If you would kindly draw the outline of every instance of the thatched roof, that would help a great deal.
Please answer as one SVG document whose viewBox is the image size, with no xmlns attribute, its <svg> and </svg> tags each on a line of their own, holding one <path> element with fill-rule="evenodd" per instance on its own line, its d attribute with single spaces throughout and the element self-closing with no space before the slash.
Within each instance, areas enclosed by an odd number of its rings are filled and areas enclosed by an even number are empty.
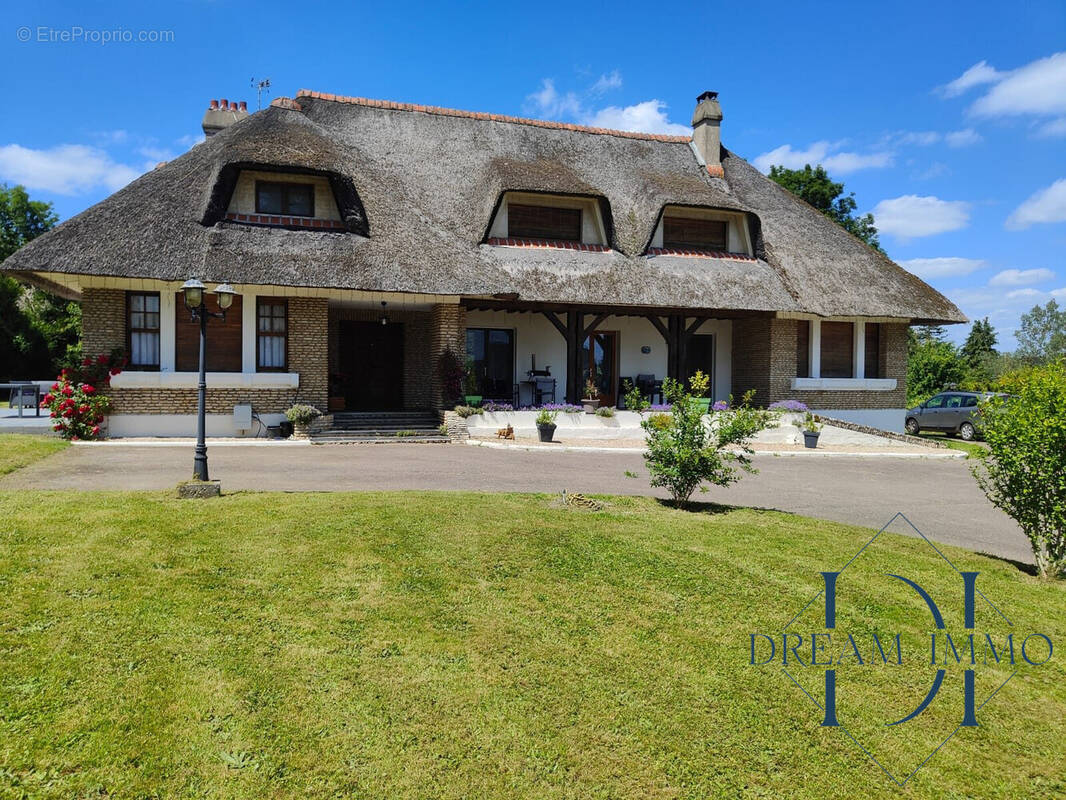
<svg viewBox="0 0 1066 800">
<path fill-rule="evenodd" d="M 5 262 L 2 268 L 42 282 L 49 272 L 183 281 L 193 275 L 208 281 L 474 296 L 516 293 L 522 301 L 893 317 L 950 323 L 966 319 L 946 298 L 775 184 L 737 156 L 723 149 L 724 177 L 713 177 L 699 164 L 688 138 L 611 132 L 563 125 L 301 93 L 297 102 L 280 102 L 230 127 L 25 246 Z M 611 250 L 599 253 L 562 249 L 523 249 L 485 244 L 489 223 L 503 192 L 517 190 L 577 194 L 599 198 L 606 209 Z M 271 166 L 315 171 L 331 180 L 348 232 L 252 227 L 222 219 L 239 168 Z M 644 254 L 663 207 L 669 203 L 730 209 L 747 214 L 756 244 L 756 259 L 696 258 Z"/>
</svg>

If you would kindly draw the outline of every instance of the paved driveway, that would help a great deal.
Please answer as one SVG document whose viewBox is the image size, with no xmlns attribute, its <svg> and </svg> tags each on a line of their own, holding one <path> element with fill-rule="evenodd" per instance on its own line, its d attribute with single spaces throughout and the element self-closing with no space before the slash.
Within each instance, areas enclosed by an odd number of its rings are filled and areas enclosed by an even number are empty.
<svg viewBox="0 0 1066 800">
<path fill-rule="evenodd" d="M 209 446 L 211 475 L 227 490 L 334 491 L 418 489 L 533 492 L 577 492 L 666 496 L 650 490 L 640 453 L 535 452 L 452 445 L 384 444 L 327 446 Z M 1014 522 L 988 502 L 976 485 L 965 461 L 883 458 L 762 456 L 755 459 L 760 472 L 727 489 L 714 488 L 698 500 L 771 508 L 879 529 L 899 510 L 931 539 L 1031 564 L 1030 547 Z M 77 446 L 0 479 L 0 490 L 20 488 L 77 489 L 166 489 L 191 476 L 192 447 Z M 890 530 L 906 533 L 899 521 Z"/>
</svg>

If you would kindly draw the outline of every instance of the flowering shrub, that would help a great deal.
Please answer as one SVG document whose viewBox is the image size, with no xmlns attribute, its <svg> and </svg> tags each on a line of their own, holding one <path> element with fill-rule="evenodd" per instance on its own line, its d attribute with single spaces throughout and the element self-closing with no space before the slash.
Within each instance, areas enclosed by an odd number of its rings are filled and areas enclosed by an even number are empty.
<svg viewBox="0 0 1066 800">
<path fill-rule="evenodd" d="M 658 404 L 652 404 L 646 407 L 646 411 L 663 413 L 671 411 L 673 407 L 671 403 L 660 403 Z"/>
<path fill-rule="evenodd" d="M 729 401 L 720 400 L 715 402 L 712 407 L 712 410 L 718 412 L 725 411 L 729 410 Z"/>
<path fill-rule="evenodd" d="M 313 406 L 302 404 L 294 404 L 284 412 L 287 419 L 295 425 L 308 425 L 314 419 L 321 415 L 321 411 Z"/>
<path fill-rule="evenodd" d="M 511 404 L 492 401 L 484 402 L 481 406 L 482 410 L 488 412 L 510 412 L 514 410 L 513 406 Z"/>
<path fill-rule="evenodd" d="M 768 408 L 771 410 L 779 410 L 785 412 L 807 413 L 809 407 L 800 401 L 791 399 L 778 401 L 769 405 Z"/>
<path fill-rule="evenodd" d="M 454 411 L 462 418 L 467 418 L 476 414 L 484 414 L 485 408 L 462 405 L 458 405 L 454 407 Z"/>
<path fill-rule="evenodd" d="M 49 409 L 54 428 L 62 437 L 73 441 L 98 439 L 101 433 L 100 426 L 110 408 L 110 401 L 105 391 L 110 385 L 110 378 L 119 373 L 126 362 L 120 351 L 115 351 L 108 355 L 100 355 L 94 358 L 86 357 L 78 369 L 64 368 L 42 400 L 40 405 Z"/>
<path fill-rule="evenodd" d="M 551 403 L 538 406 L 525 406 L 518 410 L 527 411 L 536 411 L 545 410 L 558 413 L 583 413 L 584 409 L 581 406 L 569 404 L 560 404 Z"/>
</svg>

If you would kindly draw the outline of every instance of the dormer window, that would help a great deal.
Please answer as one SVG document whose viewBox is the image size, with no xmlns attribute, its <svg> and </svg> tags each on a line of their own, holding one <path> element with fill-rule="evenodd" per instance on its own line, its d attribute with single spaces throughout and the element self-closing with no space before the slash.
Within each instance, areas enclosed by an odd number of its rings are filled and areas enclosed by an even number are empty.
<svg viewBox="0 0 1066 800">
<path fill-rule="evenodd" d="M 256 197 L 255 204 L 256 212 L 260 214 L 278 214 L 290 216 L 314 217 L 314 188 L 313 184 L 256 181 Z"/>
<path fill-rule="evenodd" d="M 504 192 L 489 228 L 485 243 L 498 246 L 563 248 L 590 251 L 606 251 L 609 247 L 605 218 L 609 213 L 604 200 L 594 197 L 525 192 Z"/>
<path fill-rule="evenodd" d="M 728 250 L 727 239 L 728 224 L 725 220 L 696 219 L 673 216 L 663 216 L 663 247 L 667 249 L 684 249 L 703 250 L 715 252 L 724 252 Z"/>
<path fill-rule="evenodd" d="M 576 242 L 581 242 L 582 213 L 580 208 L 559 208 L 547 206 L 537 206 L 513 203 L 508 205 L 508 238 L 537 239 Z"/>
<path fill-rule="evenodd" d="M 747 218 L 744 213 L 732 210 L 687 206 L 666 206 L 663 210 L 649 245 L 647 254 L 654 256 L 662 255 L 752 257 L 753 251 Z"/>
</svg>

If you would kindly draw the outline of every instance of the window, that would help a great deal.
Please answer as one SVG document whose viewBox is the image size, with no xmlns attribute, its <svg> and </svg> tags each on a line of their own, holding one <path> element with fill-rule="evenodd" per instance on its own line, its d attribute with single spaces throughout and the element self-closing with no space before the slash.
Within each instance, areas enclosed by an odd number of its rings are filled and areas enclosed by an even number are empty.
<svg viewBox="0 0 1066 800">
<path fill-rule="evenodd" d="M 945 395 L 936 395 L 925 403 L 923 407 L 932 409 L 937 408 L 943 408 L 946 397 Z"/>
<path fill-rule="evenodd" d="M 952 409 L 961 407 L 963 398 L 959 395 L 950 395 L 947 400 L 946 407 Z"/>
<path fill-rule="evenodd" d="M 822 321 L 821 326 L 821 378 L 853 378 L 853 355 L 854 325 L 850 322 L 836 322 Z"/>
<path fill-rule="evenodd" d="M 262 213 L 314 217 L 314 188 L 312 184 L 282 183 L 256 181 L 256 213 Z"/>
<path fill-rule="evenodd" d="M 809 320 L 797 320 L 797 327 L 796 360 L 796 377 L 806 378 L 810 376 L 810 352 L 809 348 L 810 340 L 810 330 L 811 324 Z"/>
<path fill-rule="evenodd" d="M 127 292 L 127 347 L 129 355 L 129 362 L 132 367 L 143 369 L 159 369 L 160 337 L 159 333 L 160 321 L 160 297 L 157 292 L 149 293 Z"/>
<path fill-rule="evenodd" d="M 242 372 L 242 297 L 237 294 L 224 319 L 218 318 L 211 319 L 208 326 L 208 340 L 206 350 L 206 370 L 220 372 Z M 185 306 L 182 293 L 178 292 L 175 296 L 176 311 L 175 318 L 175 369 L 180 372 L 194 372 L 199 370 L 199 322 L 191 319 L 191 315 Z M 208 303 L 213 306 L 213 301 L 209 299 Z"/>
<path fill-rule="evenodd" d="M 880 325 L 876 323 L 865 323 L 864 378 L 883 378 L 881 369 L 880 358 Z"/>
<path fill-rule="evenodd" d="M 963 400 L 962 407 L 967 408 L 972 408 L 978 406 L 978 400 L 976 396 L 965 396 Z"/>
<path fill-rule="evenodd" d="M 663 221 L 663 247 L 667 249 L 700 250 L 723 252 L 727 251 L 727 225 L 726 221 L 664 216 Z"/>
<path fill-rule="evenodd" d="M 281 298 L 258 297 L 257 302 L 257 371 L 283 370 L 287 369 L 287 299 Z"/>
<path fill-rule="evenodd" d="M 507 208 L 508 238 L 543 239 L 565 241 L 580 242 L 582 229 L 582 210 L 575 208 L 560 208 L 509 203 Z"/>
<path fill-rule="evenodd" d="M 467 328 L 466 333 L 466 348 L 467 358 L 475 377 L 477 392 L 487 399 L 502 400 L 509 403 L 513 402 L 514 384 L 514 331 L 506 329 Z"/>
</svg>

